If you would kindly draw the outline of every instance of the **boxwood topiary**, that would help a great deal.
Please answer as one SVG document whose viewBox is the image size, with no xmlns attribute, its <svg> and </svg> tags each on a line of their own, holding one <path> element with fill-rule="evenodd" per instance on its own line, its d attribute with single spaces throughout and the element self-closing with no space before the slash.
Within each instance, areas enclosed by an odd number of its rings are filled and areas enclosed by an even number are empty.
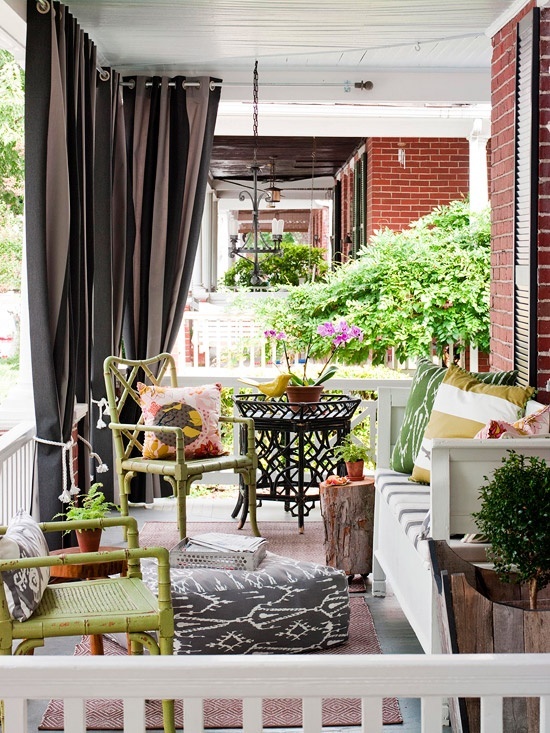
<svg viewBox="0 0 550 733">
<path fill-rule="evenodd" d="M 527 457 L 510 449 L 507 457 L 503 458 L 503 465 L 495 470 L 492 479 L 480 488 L 481 510 L 473 514 L 481 531 L 493 546 L 487 553 L 502 581 L 508 582 L 529 583 L 530 609 L 537 609 L 537 593 L 550 583 L 550 468 L 545 460 L 535 457 Z"/>
</svg>

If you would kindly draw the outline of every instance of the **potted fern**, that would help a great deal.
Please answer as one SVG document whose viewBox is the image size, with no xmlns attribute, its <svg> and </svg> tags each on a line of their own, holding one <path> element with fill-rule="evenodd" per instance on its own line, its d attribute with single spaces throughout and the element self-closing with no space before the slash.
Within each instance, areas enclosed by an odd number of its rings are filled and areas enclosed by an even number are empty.
<svg viewBox="0 0 550 733">
<path fill-rule="evenodd" d="M 119 509 L 116 505 L 106 500 L 104 493 L 100 489 L 104 486 L 100 483 L 94 483 L 86 494 L 76 496 L 69 504 L 66 512 L 55 515 L 56 517 L 63 516 L 68 520 L 78 520 L 101 519 L 107 516 L 112 509 Z M 98 550 L 101 542 L 102 528 L 96 528 L 98 529 L 76 530 L 76 536 L 79 547 L 82 552 L 94 552 Z"/>
<path fill-rule="evenodd" d="M 344 462 L 346 466 L 347 476 L 350 480 L 363 480 L 365 462 L 371 460 L 370 450 L 363 444 L 356 443 L 353 439 L 351 433 L 338 445 L 333 448 L 333 454 L 336 460 Z"/>
</svg>

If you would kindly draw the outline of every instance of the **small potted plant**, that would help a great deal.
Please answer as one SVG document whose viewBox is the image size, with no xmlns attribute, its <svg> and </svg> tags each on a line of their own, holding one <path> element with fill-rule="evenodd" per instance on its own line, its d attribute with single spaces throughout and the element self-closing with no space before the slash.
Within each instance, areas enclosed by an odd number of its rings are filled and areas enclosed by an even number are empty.
<svg viewBox="0 0 550 733">
<path fill-rule="evenodd" d="M 106 517 L 112 509 L 119 509 L 116 505 L 106 500 L 104 493 L 100 490 L 104 484 L 96 483 L 92 485 L 87 493 L 76 497 L 68 504 L 68 508 L 66 512 L 55 515 L 56 517 L 63 516 L 68 520 L 79 520 L 100 519 Z M 100 545 L 102 528 L 86 530 L 77 530 L 76 534 L 79 547 L 82 552 L 93 552 L 97 551 Z"/>
<path fill-rule="evenodd" d="M 363 444 L 356 443 L 353 439 L 351 433 L 338 445 L 333 448 L 333 454 L 336 459 L 340 461 L 344 461 L 346 465 L 347 475 L 350 480 L 363 480 L 364 465 L 365 461 L 370 462 L 371 458 L 370 450 Z"/>
<path fill-rule="evenodd" d="M 528 457 L 511 450 L 501 466 L 494 471 L 492 479 L 480 488 L 481 510 L 473 514 L 480 531 L 491 545 L 488 555 L 502 581 L 528 584 L 530 610 L 536 610 L 538 593 L 550 583 L 550 466 L 542 459 L 535 456 Z"/>
</svg>

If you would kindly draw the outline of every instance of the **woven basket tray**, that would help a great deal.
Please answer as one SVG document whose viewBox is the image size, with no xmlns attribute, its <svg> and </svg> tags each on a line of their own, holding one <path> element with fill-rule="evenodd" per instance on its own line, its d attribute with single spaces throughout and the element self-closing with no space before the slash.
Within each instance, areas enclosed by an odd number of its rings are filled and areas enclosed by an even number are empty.
<svg viewBox="0 0 550 733">
<path fill-rule="evenodd" d="M 267 542 L 259 546 L 254 552 L 246 551 L 221 551 L 194 547 L 188 550 L 188 546 L 192 543 L 192 538 L 185 538 L 170 550 L 170 565 L 174 567 L 191 568 L 195 567 L 237 570 L 255 570 L 260 564 L 266 555 Z"/>
</svg>

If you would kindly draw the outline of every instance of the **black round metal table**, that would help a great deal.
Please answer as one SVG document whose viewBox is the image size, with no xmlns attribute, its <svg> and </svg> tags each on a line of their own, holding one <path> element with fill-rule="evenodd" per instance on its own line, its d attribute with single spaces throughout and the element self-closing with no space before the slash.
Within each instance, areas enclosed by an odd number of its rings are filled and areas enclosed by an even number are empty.
<svg viewBox="0 0 550 733">
<path fill-rule="evenodd" d="M 336 473 L 345 474 L 345 465 L 334 458 L 333 447 L 341 442 L 350 431 L 352 417 L 360 403 L 360 399 L 337 394 L 323 393 L 318 403 L 290 403 L 286 399 L 270 400 L 262 395 L 240 395 L 234 399 L 239 415 L 253 418 L 255 423 L 256 444 L 260 473 L 257 483 L 257 497 L 260 502 L 265 500 L 284 502 L 285 509 L 298 518 L 299 531 L 303 533 L 304 521 L 319 498 L 319 485 L 329 474 Z M 248 500 L 245 488 L 242 484 L 238 502 L 233 513 L 235 518 L 245 501 L 245 513 Z"/>
</svg>

